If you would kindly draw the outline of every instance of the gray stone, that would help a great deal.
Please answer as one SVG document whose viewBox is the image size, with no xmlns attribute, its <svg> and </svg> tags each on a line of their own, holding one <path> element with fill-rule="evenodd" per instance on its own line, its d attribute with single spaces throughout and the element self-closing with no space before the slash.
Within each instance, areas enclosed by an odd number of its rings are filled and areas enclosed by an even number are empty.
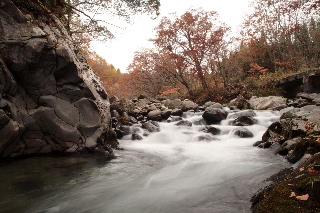
<svg viewBox="0 0 320 213">
<path fill-rule="evenodd" d="M 255 117 L 256 115 L 256 113 L 252 110 L 245 110 L 243 111 L 237 112 L 233 114 L 230 115 L 229 118 L 233 118 L 234 119 L 244 116 L 251 117 Z"/>
<path fill-rule="evenodd" d="M 285 108 L 287 100 L 286 98 L 281 97 L 277 96 L 259 97 L 253 96 L 249 101 L 251 108 L 257 110 L 270 110 L 277 107 L 281 107 L 280 106 Z"/>
<path fill-rule="evenodd" d="M 182 105 L 182 110 L 185 111 L 192 110 L 196 110 L 198 108 L 198 104 L 197 104 L 190 100 L 184 100 L 182 103 L 183 107 Z"/>
<path fill-rule="evenodd" d="M 205 120 L 208 125 L 212 124 L 216 124 L 223 120 L 227 118 L 228 112 L 227 113 L 224 109 L 208 107 L 205 111 L 202 116 L 204 120 Z"/>
<path fill-rule="evenodd" d="M 186 126 L 191 127 L 192 125 L 193 124 L 189 121 L 184 120 L 180 121 L 174 125 L 178 126 Z"/>
<path fill-rule="evenodd" d="M 30 115 L 36 120 L 36 122 L 40 125 L 43 132 L 54 136 L 66 142 L 73 142 L 77 143 L 80 139 L 80 135 L 76 128 L 64 122 L 56 116 L 56 115 L 53 109 L 46 107 L 40 107 L 40 108 L 33 110 L 30 111 Z"/>
<path fill-rule="evenodd" d="M 136 133 L 132 134 L 132 135 L 131 139 L 134 140 L 143 140 L 143 137 Z"/>
<path fill-rule="evenodd" d="M 246 116 L 242 116 L 235 119 L 235 120 L 231 122 L 231 125 L 236 126 L 250 126 L 258 123 L 259 122 L 255 119 L 251 117 Z"/>
<path fill-rule="evenodd" d="M 213 135 L 219 135 L 221 132 L 221 130 L 215 127 L 209 126 L 205 128 L 207 129 L 203 130 L 208 133 L 211 133 Z"/>
<path fill-rule="evenodd" d="M 150 122 L 147 122 L 142 124 L 142 128 L 147 130 L 152 133 L 153 132 L 159 132 L 160 130 L 160 128 Z"/>
<path fill-rule="evenodd" d="M 254 136 L 253 133 L 248 130 L 248 129 L 241 127 L 242 128 L 238 128 L 234 130 L 234 134 L 240 137 L 241 138 L 252 138 Z"/>
<path fill-rule="evenodd" d="M 148 118 L 148 119 L 156 121 L 161 121 L 162 119 L 162 114 L 161 110 L 157 109 L 156 110 L 150 111 L 147 116 Z"/>
</svg>

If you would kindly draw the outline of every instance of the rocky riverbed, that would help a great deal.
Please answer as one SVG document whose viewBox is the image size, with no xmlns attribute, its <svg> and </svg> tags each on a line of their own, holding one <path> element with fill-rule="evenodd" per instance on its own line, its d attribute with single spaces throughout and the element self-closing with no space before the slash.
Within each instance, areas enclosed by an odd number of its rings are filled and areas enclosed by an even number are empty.
<svg viewBox="0 0 320 213">
<path fill-rule="evenodd" d="M 268 187 L 267 190 L 259 193 L 253 198 L 253 211 L 260 212 L 264 212 L 271 207 L 267 204 L 272 202 L 274 212 L 283 212 L 281 205 L 286 205 L 287 199 L 278 199 L 284 197 L 295 203 L 292 207 L 285 208 L 290 212 L 300 208 L 302 212 L 312 208 L 318 208 L 319 204 L 319 200 L 316 194 L 319 190 L 319 161 L 317 155 L 320 151 L 320 107 L 320 94 L 313 94 L 299 93 L 295 99 L 288 99 L 281 97 L 272 96 L 268 97 L 252 97 L 249 101 L 240 96 L 225 106 L 238 113 L 233 114 L 233 120 L 229 123 L 234 126 L 238 126 L 233 133 L 241 138 L 250 138 L 254 136 L 247 127 L 257 124 L 256 113 L 251 109 L 258 110 L 271 110 L 279 113 L 280 119 L 271 124 L 262 136 L 262 140 L 258 140 L 253 143 L 253 146 L 264 149 L 271 149 L 273 155 L 278 155 L 282 156 L 292 164 L 293 168 L 284 174 L 278 176 L 274 184 Z M 201 106 L 189 100 L 150 99 L 142 97 L 131 100 L 120 100 L 114 97 L 111 105 L 113 126 L 119 138 L 135 140 L 142 140 L 151 133 L 160 131 L 160 126 L 158 122 L 162 121 L 169 122 L 176 122 L 177 126 L 191 127 L 193 125 L 207 125 L 203 132 L 219 135 L 222 131 L 215 127 L 209 126 L 223 122 L 228 117 L 228 113 L 220 103 L 208 102 Z M 193 122 L 187 121 L 182 118 L 182 113 L 187 111 L 196 112 L 202 112 L 202 118 Z M 281 194 L 274 195 L 277 191 L 277 186 L 286 186 L 288 178 L 294 180 L 295 177 L 299 177 L 301 182 L 307 184 L 304 186 L 299 182 L 289 183 L 290 188 Z M 213 137 L 202 136 L 198 139 L 211 141 Z M 305 200 L 300 200 L 300 195 L 304 195 L 309 198 Z M 270 193 L 271 200 L 266 201 Z M 291 193 L 296 193 L 294 197 Z M 264 205 L 268 207 L 259 207 Z M 298 186 L 299 189 L 294 189 Z"/>
</svg>

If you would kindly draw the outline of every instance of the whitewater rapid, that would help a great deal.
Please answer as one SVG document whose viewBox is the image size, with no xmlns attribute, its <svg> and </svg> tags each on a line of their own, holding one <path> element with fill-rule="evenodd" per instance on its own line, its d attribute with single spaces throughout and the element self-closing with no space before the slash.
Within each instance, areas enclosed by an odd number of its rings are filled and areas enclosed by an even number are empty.
<svg viewBox="0 0 320 213">
<path fill-rule="evenodd" d="M 267 185 L 266 179 L 288 165 L 283 158 L 275 155 L 269 150 L 259 149 L 251 145 L 255 142 L 261 140 L 263 134 L 270 124 L 279 119 L 279 113 L 270 111 L 257 111 L 255 118 L 259 123 L 245 127 L 253 133 L 254 138 L 240 138 L 234 134 L 234 130 L 239 127 L 229 125 L 235 112 L 229 111 L 228 118 L 217 125 L 210 125 L 221 130 L 219 136 L 203 132 L 204 127 L 201 112 L 190 112 L 184 113 L 183 119 L 193 123 L 192 127 L 182 126 L 177 126 L 175 121 L 171 123 L 163 122 L 159 123 L 161 131 L 144 136 L 142 141 L 131 141 L 128 136 L 119 142 L 124 151 L 116 151 L 117 158 L 106 164 L 93 169 L 86 169 L 78 176 L 72 178 L 67 183 L 44 195 L 37 198 L 27 212 L 117 212 L 121 213 L 164 212 L 250 212 L 250 199 L 255 192 Z M 142 136 L 146 131 L 136 126 L 132 126 Z M 204 136 L 208 140 L 198 140 Z"/>
</svg>

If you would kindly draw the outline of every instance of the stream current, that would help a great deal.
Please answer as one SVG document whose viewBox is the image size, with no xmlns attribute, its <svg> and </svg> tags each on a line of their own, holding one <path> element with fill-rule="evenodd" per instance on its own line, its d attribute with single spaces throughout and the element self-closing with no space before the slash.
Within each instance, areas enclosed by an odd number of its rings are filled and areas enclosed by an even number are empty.
<svg viewBox="0 0 320 213">
<path fill-rule="evenodd" d="M 283 158 L 275 155 L 269 150 L 258 149 L 251 144 L 258 141 L 271 123 L 279 119 L 279 113 L 268 111 L 256 111 L 258 124 L 245 127 L 253 133 L 254 138 L 240 138 L 234 134 L 234 130 L 239 127 L 229 125 L 234 113 L 230 112 L 228 118 L 217 125 L 210 125 L 220 129 L 222 134 L 213 136 L 202 131 L 205 126 L 200 122 L 202 113 L 186 112 L 183 118 L 195 124 L 191 127 L 183 126 L 176 126 L 176 122 L 170 123 L 160 122 L 161 132 L 153 133 L 139 141 L 120 139 L 120 145 L 125 151 L 116 151 L 117 158 L 109 162 L 98 158 L 48 157 L 36 157 L 10 162 L 0 162 L 0 212 L 75 212 L 95 212 L 144 213 L 164 212 L 168 213 L 189 212 L 250 212 L 250 198 L 261 188 L 267 185 L 266 179 L 289 165 Z"/>
</svg>

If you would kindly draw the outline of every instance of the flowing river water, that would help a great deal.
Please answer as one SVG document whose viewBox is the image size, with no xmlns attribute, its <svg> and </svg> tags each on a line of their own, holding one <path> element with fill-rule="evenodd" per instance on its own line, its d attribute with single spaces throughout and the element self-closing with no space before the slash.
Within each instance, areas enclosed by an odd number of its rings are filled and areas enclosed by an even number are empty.
<svg viewBox="0 0 320 213">
<path fill-rule="evenodd" d="M 250 199 L 255 192 L 267 185 L 266 179 L 284 168 L 289 166 L 283 158 L 275 155 L 269 150 L 264 150 L 253 147 L 253 143 L 260 140 L 268 126 L 279 118 L 278 112 L 262 111 L 257 113 L 258 124 L 246 128 L 254 134 L 254 138 L 240 138 L 234 134 L 234 130 L 239 127 L 229 125 L 233 112 L 229 114 L 228 119 L 217 125 L 211 125 L 222 130 L 220 135 L 213 136 L 202 131 L 205 126 L 201 124 L 201 113 L 184 113 L 184 119 L 194 123 L 193 127 L 175 126 L 176 122 L 170 123 L 160 122 L 160 132 L 152 133 L 141 141 L 121 140 L 120 144 L 124 151 L 116 151 L 117 159 L 107 162 L 100 158 L 46 157 L 36 157 L 10 162 L 0 162 L 0 212 L 87 212 L 149 213 L 160 212 L 173 213 L 186 212 L 250 212 Z"/>
</svg>

